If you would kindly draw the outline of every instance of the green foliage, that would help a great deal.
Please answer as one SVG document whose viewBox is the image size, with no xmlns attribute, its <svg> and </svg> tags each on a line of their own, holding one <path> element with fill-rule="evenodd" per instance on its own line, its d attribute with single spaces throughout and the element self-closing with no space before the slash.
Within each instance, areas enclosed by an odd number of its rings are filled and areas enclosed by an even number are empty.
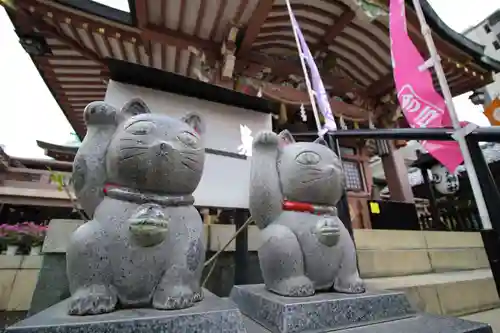
<svg viewBox="0 0 500 333">
<path fill-rule="evenodd" d="M 65 186 L 67 186 L 67 184 L 65 182 L 64 175 L 60 173 L 54 172 L 49 169 L 49 171 L 51 171 L 50 177 L 51 181 L 57 185 L 58 191 L 63 191 Z"/>
<path fill-rule="evenodd" d="M 380 16 L 387 16 L 388 14 L 388 8 L 387 4 L 383 1 L 379 0 L 356 0 L 357 4 L 370 19 L 374 19 Z"/>
<path fill-rule="evenodd" d="M 56 183 L 58 191 L 64 191 L 67 195 L 70 200 L 73 207 L 73 212 L 77 212 L 84 221 L 88 221 L 88 218 L 84 212 L 82 212 L 77 202 L 73 197 L 70 190 L 70 186 L 72 182 L 72 178 L 68 178 L 63 174 L 59 172 L 55 172 L 49 168 L 48 169 L 50 173 L 50 178 L 51 182 Z"/>
</svg>

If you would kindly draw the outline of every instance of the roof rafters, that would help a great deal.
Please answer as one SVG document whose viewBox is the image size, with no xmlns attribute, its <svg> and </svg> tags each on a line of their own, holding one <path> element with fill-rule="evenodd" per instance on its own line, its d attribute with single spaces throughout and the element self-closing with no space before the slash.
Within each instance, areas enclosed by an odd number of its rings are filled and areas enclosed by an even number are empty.
<svg viewBox="0 0 500 333">
<path fill-rule="evenodd" d="M 17 14 L 23 16 L 27 16 L 28 20 L 32 22 L 40 31 L 48 34 L 66 44 L 86 57 L 99 63 L 102 63 L 102 59 L 95 53 L 86 48 L 81 46 L 78 42 L 72 39 L 68 36 L 60 33 L 56 28 L 50 25 L 41 18 L 36 16 L 23 6 L 20 2 L 17 10 Z"/>
<path fill-rule="evenodd" d="M 54 97 L 58 97 L 57 99 L 64 114 L 79 136 L 85 133 L 83 125 L 77 118 L 75 113 L 71 111 L 72 107 L 70 105 L 69 101 L 65 97 L 67 96 L 63 96 L 58 92 L 61 88 L 60 83 L 53 83 L 49 86 L 48 84 L 49 91 L 50 90 Z M 47 59 L 43 57 L 36 57 L 37 62 L 42 66 L 44 73 L 50 72 L 51 74 L 55 75 Z"/>
<path fill-rule="evenodd" d="M 110 54 L 113 58 L 121 58 L 119 49 L 126 41 L 135 47 L 140 46 L 141 57 L 152 66 L 152 53 L 148 49 L 152 42 L 156 48 L 160 44 L 160 57 L 166 56 L 167 46 L 175 46 L 178 52 L 191 46 L 203 51 L 209 60 L 220 59 L 220 44 L 211 39 L 207 40 L 179 32 L 165 28 L 164 18 L 161 25 L 152 25 L 148 19 L 147 0 L 135 0 L 139 28 L 127 26 L 107 18 L 97 18 L 80 10 L 68 9 L 54 1 L 38 0 L 19 1 L 30 16 L 29 20 L 33 23 L 32 16 L 36 17 L 49 27 L 53 27 L 59 41 L 65 36 L 66 49 L 74 52 L 57 52 L 57 46 L 54 47 L 55 55 L 48 58 L 48 66 L 58 73 L 48 72 L 44 76 L 55 80 L 54 87 L 59 83 L 75 83 L 63 79 L 82 78 L 81 84 L 94 85 L 106 77 L 105 72 L 98 73 L 99 64 L 83 66 L 91 60 L 98 62 L 66 41 L 72 41 L 91 52 L 95 49 L 97 58 L 106 57 L 107 45 L 100 44 L 99 35 L 107 42 L 110 36 L 115 51 L 109 46 Z M 328 17 L 335 20 L 331 26 L 317 21 L 315 26 L 321 28 L 325 33 L 316 33 L 318 42 L 310 49 L 327 51 L 329 47 L 333 54 L 339 53 L 340 70 L 353 67 L 353 72 L 357 73 L 368 68 L 367 80 L 359 80 L 363 85 L 356 84 L 352 74 L 328 73 L 323 72 L 325 82 L 333 86 L 335 90 L 366 95 L 382 96 L 393 87 L 389 53 L 387 39 L 380 35 L 387 34 L 387 28 L 382 22 L 376 22 L 368 27 L 359 21 L 352 22 L 355 15 L 343 2 L 336 0 L 330 2 L 343 11 L 341 15 L 328 13 Z M 247 43 L 246 51 L 249 51 L 263 38 L 266 43 L 273 43 L 272 37 L 264 37 L 264 30 L 275 29 L 271 33 L 279 32 L 274 21 L 288 19 L 288 15 L 273 15 L 268 18 L 270 11 L 280 12 L 285 6 L 281 5 L 273 5 L 274 0 L 260 0 L 250 17 L 242 44 Z M 271 67 L 274 75 L 286 77 L 290 74 L 303 75 L 298 62 L 281 58 L 266 57 L 262 52 L 255 57 L 253 53 L 243 51 L 243 46 L 239 51 L 237 62 L 238 68 L 250 67 L 245 72 L 264 67 Z M 455 55 L 458 46 L 438 36 L 436 43 L 443 58 L 453 58 L 457 61 L 468 66 L 470 72 L 459 78 L 454 77 L 465 73 L 450 74 L 449 80 L 462 89 L 466 88 L 467 80 L 474 81 L 486 75 L 476 63 L 468 64 L 467 60 L 472 59 L 465 51 Z M 414 12 L 410 9 L 408 14 L 409 34 L 421 51 L 425 53 L 425 47 Z M 308 3 L 293 5 L 298 11 L 297 18 L 303 23 L 304 11 L 322 16 L 326 11 Z M 60 28 L 64 22 L 78 30 L 82 38 L 76 38 L 75 34 Z M 366 52 L 370 55 L 367 63 L 359 64 L 360 60 L 349 63 L 342 59 L 366 58 Z M 241 1 L 235 20 L 243 13 L 246 1 Z M 370 42 L 366 48 L 359 43 L 361 33 Z M 166 16 L 166 0 L 161 0 L 162 16 Z M 76 65 L 63 64 L 67 60 L 79 60 Z M 95 40 L 87 41 L 87 34 L 95 36 Z M 142 40 L 147 50 L 143 55 Z M 94 41 L 99 42 L 99 49 L 95 46 Z M 76 99 L 72 104 L 82 102 Z M 359 47 L 348 46 L 354 43 Z M 48 32 L 45 36 L 54 36 Z M 225 12 L 219 8 L 221 15 Z M 61 45 L 55 41 L 51 44 Z M 154 66 L 158 63 L 155 57 Z M 70 95 L 79 98 L 81 95 Z M 226 4 L 227 0 L 219 0 Z M 303 30 L 307 32 L 307 24 Z M 119 45 L 114 45 L 115 39 Z M 75 53 L 75 59 L 70 55 Z M 218 19 L 217 22 L 226 22 Z M 260 33 L 262 38 L 257 39 Z M 127 60 L 132 61 L 133 56 Z"/>
<path fill-rule="evenodd" d="M 148 24 L 143 30 L 142 35 L 145 40 L 163 43 L 186 49 L 190 46 L 203 50 L 209 60 L 213 60 L 218 58 L 219 54 L 220 45 L 215 42 L 204 40 L 195 36 L 190 36 L 181 32 L 159 26 Z M 259 17 L 258 12 L 262 14 L 259 20 L 251 19 L 248 26 L 245 39 L 251 42 L 248 38 L 252 37 L 248 33 L 255 28 L 253 40 L 258 35 L 258 31 L 265 20 L 272 7 L 274 0 L 261 0 L 255 11 L 252 18 Z M 277 64 L 273 61 L 270 63 L 274 63 L 273 68 L 279 67 L 285 78 L 290 74 L 302 75 L 299 66 L 290 62 L 283 62 L 279 61 Z M 270 62 L 266 59 L 259 58 L 253 59 L 244 54 L 239 58 L 248 63 L 247 58 L 252 63 L 256 63 L 267 67 Z M 347 83 L 348 79 L 342 79 L 346 83 L 346 87 L 352 87 L 355 82 Z M 330 82 L 334 81 L 338 83 L 338 76 L 333 80 L 324 80 Z M 62 13 L 56 13 L 57 9 L 54 9 L 54 14 L 62 15 Z M 103 25 L 106 32 L 109 30 L 107 26 Z M 82 53 L 82 55 L 88 58 L 87 55 Z M 85 21 L 85 18 L 79 18 Z"/>
<path fill-rule="evenodd" d="M 273 6 L 274 0 L 260 0 L 251 18 L 248 23 L 244 36 L 239 49 L 238 48 L 237 54 L 244 54 L 248 52 L 251 48 L 254 41 L 257 37 L 261 28 Z"/>
</svg>

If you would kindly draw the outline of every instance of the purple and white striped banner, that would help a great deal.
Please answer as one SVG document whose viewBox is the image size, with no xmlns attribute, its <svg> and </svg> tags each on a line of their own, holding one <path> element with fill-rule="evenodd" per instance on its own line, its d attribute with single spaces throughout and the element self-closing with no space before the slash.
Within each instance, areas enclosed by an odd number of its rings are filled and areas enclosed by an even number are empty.
<svg viewBox="0 0 500 333">
<path fill-rule="evenodd" d="M 304 37 L 292 11 L 291 11 L 289 6 L 289 13 L 292 26 L 296 33 L 298 40 L 298 46 L 299 56 L 303 57 L 309 69 L 311 78 L 312 88 L 318 107 L 323 115 L 325 123 L 325 129 L 329 131 L 334 131 L 338 129 L 334 119 L 328 96 L 323 83 L 321 79 L 319 71 L 315 63 L 313 55 L 312 55 Z M 304 73 L 304 75 L 308 75 L 308 73 Z"/>
</svg>

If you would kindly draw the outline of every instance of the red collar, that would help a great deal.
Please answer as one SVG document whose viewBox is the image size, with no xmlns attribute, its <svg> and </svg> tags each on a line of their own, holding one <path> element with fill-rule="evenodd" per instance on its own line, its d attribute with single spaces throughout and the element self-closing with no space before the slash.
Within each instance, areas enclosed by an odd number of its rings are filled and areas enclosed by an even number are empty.
<svg viewBox="0 0 500 333">
<path fill-rule="evenodd" d="M 102 190 L 105 196 L 115 199 L 138 203 L 138 204 L 153 203 L 164 207 L 171 206 L 188 206 L 194 204 L 194 197 L 191 195 L 171 195 L 160 193 L 143 192 L 110 183 L 105 183 Z"/>
<path fill-rule="evenodd" d="M 110 183 L 106 183 L 103 187 L 103 194 L 106 195 L 107 195 L 108 189 L 110 188 L 119 187 L 119 185 L 114 184 Z"/>
<path fill-rule="evenodd" d="M 337 216 L 337 211 L 336 207 L 332 206 L 322 205 L 317 205 L 309 203 L 299 202 L 284 200 L 283 202 L 282 209 L 286 211 L 309 212 L 307 213 L 322 215 L 332 215 Z"/>
</svg>

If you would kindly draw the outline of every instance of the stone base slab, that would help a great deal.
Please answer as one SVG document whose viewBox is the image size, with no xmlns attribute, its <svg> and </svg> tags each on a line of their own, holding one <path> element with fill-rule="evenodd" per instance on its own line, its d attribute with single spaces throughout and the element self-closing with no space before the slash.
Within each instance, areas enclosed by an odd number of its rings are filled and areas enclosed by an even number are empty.
<svg viewBox="0 0 500 333">
<path fill-rule="evenodd" d="M 336 330 L 378 322 L 415 316 L 416 312 L 402 292 L 368 292 L 358 295 L 353 295 L 337 293 L 322 293 L 309 297 L 283 297 L 267 291 L 263 285 L 234 286 L 229 297 L 238 307 L 244 315 L 258 323 L 271 332 L 278 333 L 321 332 Z"/>
<path fill-rule="evenodd" d="M 441 317 L 425 314 L 420 314 L 413 317 L 383 322 L 350 328 L 338 330 L 302 331 L 304 332 L 327 333 L 327 332 L 344 333 L 493 333 L 492 328 L 487 324 L 459 319 L 450 317 Z M 244 320 L 247 333 L 270 333 L 273 332 L 256 323 L 247 317 Z"/>
<path fill-rule="evenodd" d="M 71 316 L 67 315 L 68 300 L 59 303 L 6 329 L 5 332 L 12 333 L 134 333 L 165 333 L 169 332 L 184 333 L 191 333 L 195 332 L 202 333 L 242 333 L 246 332 L 243 321 L 243 317 L 237 307 L 232 302 L 220 298 L 205 290 L 205 299 L 190 308 L 181 310 L 163 311 L 151 309 L 132 309 L 120 310 L 112 313 L 92 316 Z"/>
</svg>

